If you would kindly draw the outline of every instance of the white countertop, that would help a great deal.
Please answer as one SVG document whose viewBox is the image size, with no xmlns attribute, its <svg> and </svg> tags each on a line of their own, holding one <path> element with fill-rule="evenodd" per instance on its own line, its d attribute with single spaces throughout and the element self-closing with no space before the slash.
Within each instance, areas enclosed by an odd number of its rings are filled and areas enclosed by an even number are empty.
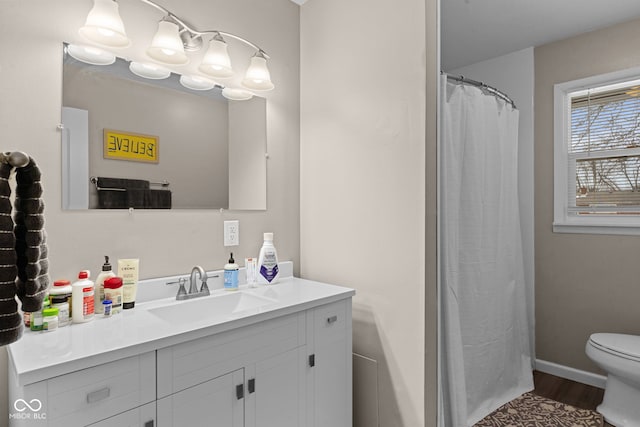
<svg viewBox="0 0 640 427">
<path fill-rule="evenodd" d="M 26 330 L 20 340 L 8 346 L 10 375 L 16 375 L 18 385 L 24 385 L 118 359 L 136 355 L 210 335 L 234 329 L 354 296 L 355 291 L 351 289 L 293 277 L 281 279 L 276 285 L 265 285 L 250 289 L 241 285 L 241 291 L 268 298 L 274 302 L 257 309 L 224 318 L 203 312 L 202 317 L 195 321 L 182 323 L 171 323 L 150 312 L 150 308 L 171 304 L 182 304 L 197 300 L 174 302 L 174 297 L 139 303 L 134 308 L 109 317 L 97 315 L 94 320 L 83 324 L 74 324 L 48 332 L 34 332 Z M 212 290 L 212 296 L 229 293 L 223 290 Z"/>
</svg>

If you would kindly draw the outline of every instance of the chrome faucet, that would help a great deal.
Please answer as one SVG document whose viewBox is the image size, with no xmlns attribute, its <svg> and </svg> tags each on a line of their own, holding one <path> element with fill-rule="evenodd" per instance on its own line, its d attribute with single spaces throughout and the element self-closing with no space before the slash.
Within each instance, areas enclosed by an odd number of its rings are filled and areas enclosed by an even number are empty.
<svg viewBox="0 0 640 427">
<path fill-rule="evenodd" d="M 210 295 L 210 292 L 208 288 L 207 281 L 208 277 L 204 269 L 200 266 L 194 266 L 191 272 L 189 290 L 187 293 L 184 286 L 186 282 L 186 278 L 180 278 L 179 283 L 180 287 L 176 296 L 176 300 L 185 300 Z M 199 291 L 197 284 L 197 276 L 200 275 L 201 285 Z"/>
<path fill-rule="evenodd" d="M 191 272 L 190 279 L 190 283 L 189 294 L 195 293 L 202 292 L 206 291 L 207 296 L 209 293 L 208 287 L 206 282 L 207 280 L 207 274 L 201 266 L 194 266 Z M 199 273 L 202 285 L 200 291 L 198 291 L 196 284 L 197 277 L 197 273 Z"/>
</svg>

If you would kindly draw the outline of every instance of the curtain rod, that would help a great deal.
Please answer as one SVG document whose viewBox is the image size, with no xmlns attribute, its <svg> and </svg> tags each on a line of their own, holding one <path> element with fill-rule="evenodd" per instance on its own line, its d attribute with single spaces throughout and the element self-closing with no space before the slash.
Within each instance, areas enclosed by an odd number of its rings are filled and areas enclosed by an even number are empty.
<svg viewBox="0 0 640 427">
<path fill-rule="evenodd" d="M 487 91 L 493 95 L 502 99 L 511 105 L 515 109 L 517 109 L 515 102 L 507 95 L 499 90 L 491 86 L 481 82 L 467 78 L 461 75 L 457 76 L 451 75 L 441 72 L 441 74 L 446 74 L 448 80 L 451 80 L 465 84 L 469 84 L 480 88 Z"/>
</svg>

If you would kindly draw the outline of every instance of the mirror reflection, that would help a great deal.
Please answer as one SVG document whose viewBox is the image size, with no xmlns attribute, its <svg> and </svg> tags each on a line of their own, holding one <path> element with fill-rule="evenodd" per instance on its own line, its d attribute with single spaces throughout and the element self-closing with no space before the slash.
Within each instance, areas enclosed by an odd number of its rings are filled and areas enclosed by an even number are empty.
<svg viewBox="0 0 640 427">
<path fill-rule="evenodd" d="M 187 89 L 175 73 L 164 79 L 153 80 L 136 76 L 129 69 L 129 62 L 119 58 L 111 65 L 91 65 L 74 59 L 65 49 L 63 77 L 63 208 L 68 209 L 116 209 L 123 208 L 172 209 L 176 208 L 266 210 L 266 102 L 264 98 L 254 97 L 248 100 L 234 101 L 223 97 L 219 86 L 205 90 Z"/>
</svg>

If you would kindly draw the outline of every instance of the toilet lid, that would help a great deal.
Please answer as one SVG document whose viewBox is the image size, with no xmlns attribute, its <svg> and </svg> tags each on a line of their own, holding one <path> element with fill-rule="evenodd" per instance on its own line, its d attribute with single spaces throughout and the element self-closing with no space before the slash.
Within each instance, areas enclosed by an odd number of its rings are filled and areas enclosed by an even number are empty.
<svg viewBox="0 0 640 427">
<path fill-rule="evenodd" d="M 591 334 L 590 340 L 594 345 L 606 351 L 631 359 L 640 361 L 640 336 L 623 334 L 602 333 Z"/>
</svg>

